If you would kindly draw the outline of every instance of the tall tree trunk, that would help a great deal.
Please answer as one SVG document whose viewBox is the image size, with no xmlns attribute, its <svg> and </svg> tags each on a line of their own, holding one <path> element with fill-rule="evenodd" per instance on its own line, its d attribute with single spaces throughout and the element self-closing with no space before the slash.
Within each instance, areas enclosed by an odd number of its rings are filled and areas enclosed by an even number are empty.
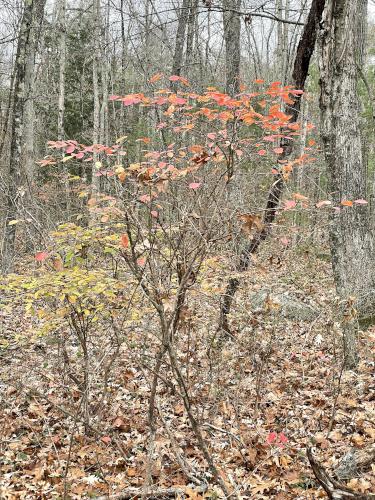
<svg viewBox="0 0 375 500">
<path fill-rule="evenodd" d="M 109 15 L 109 4 L 108 1 L 105 10 L 104 21 L 100 30 L 100 46 L 101 68 L 102 100 L 100 110 L 100 143 L 109 144 L 109 134 L 108 111 L 108 101 L 109 97 L 108 86 L 108 76 L 109 72 L 108 55 L 108 51 L 109 41 L 108 37 Z"/>
<path fill-rule="evenodd" d="M 321 131 L 328 173 L 328 190 L 337 209 L 332 212 L 330 223 L 330 241 L 333 269 L 337 290 L 344 304 L 351 302 L 361 318 L 373 313 L 375 275 L 374 266 L 374 235 L 370 228 L 368 207 L 364 205 L 342 206 L 341 201 L 351 201 L 367 198 L 367 170 L 362 148 L 363 142 L 361 137 L 360 104 L 358 93 L 358 79 L 364 51 L 364 28 L 367 17 L 367 0 L 329 0 L 325 9 L 320 37 L 320 48 L 321 96 L 320 100 L 321 116 Z M 352 368 L 357 364 L 356 329 L 357 320 L 345 310 L 343 323 L 346 366 Z"/>
<path fill-rule="evenodd" d="M 24 124 L 24 132 L 22 157 L 25 171 L 25 178 L 28 185 L 28 193 L 31 197 L 31 187 L 34 176 L 34 163 L 35 115 L 34 106 L 35 76 L 35 61 L 43 18 L 45 2 L 34 2 L 34 6 L 32 14 L 32 20 L 28 42 L 25 70 L 25 93 L 24 114 L 23 118 Z"/>
<path fill-rule="evenodd" d="M 186 29 L 189 15 L 189 8 L 190 0 L 183 0 L 181 8 L 179 13 L 177 31 L 172 66 L 172 74 L 180 76 L 182 71 L 182 65 L 184 60 L 183 56 L 184 50 Z M 175 87 L 172 83 L 171 87 Z"/>
<path fill-rule="evenodd" d="M 310 61 L 314 50 L 318 27 L 323 11 L 325 0 L 313 0 L 307 20 L 297 49 L 292 76 L 292 85 L 298 89 L 304 90 L 306 78 L 307 78 Z M 256 253 L 261 243 L 267 238 L 271 231 L 272 225 L 276 217 L 277 210 L 282 194 L 284 183 L 283 176 L 281 172 L 276 175 L 268 196 L 263 223 L 263 228 L 257 232 L 241 254 L 237 267 L 237 271 L 242 272 L 247 270 L 250 263 L 251 255 Z M 220 314 L 219 329 L 220 330 L 230 335 L 230 329 L 228 321 L 228 316 L 230 312 L 233 299 L 240 283 L 239 278 L 231 278 L 228 283 L 226 290 L 222 297 Z M 300 98 L 296 98 L 294 104 L 286 107 L 286 111 L 291 117 L 291 122 L 295 122 L 298 120 L 300 107 L 301 103 Z M 293 153 L 294 142 L 287 139 L 280 141 L 283 148 L 283 153 L 278 160 L 282 162 Z"/>
<path fill-rule="evenodd" d="M 24 123 L 24 137 L 22 149 L 22 154 L 28 191 L 31 194 L 34 175 L 34 122 L 35 118 L 34 103 L 35 72 L 35 60 L 36 44 L 35 37 L 36 35 L 34 22 L 33 20 L 30 38 L 30 44 L 27 57 L 25 71 L 25 98 L 24 115 L 23 119 Z"/>
<path fill-rule="evenodd" d="M 100 33 L 100 0 L 93 0 L 92 11 L 93 42 L 93 62 L 92 66 L 93 70 L 93 135 L 92 137 L 94 145 L 99 143 L 100 131 L 100 95 L 99 72 Z M 100 191 L 100 177 L 96 175 L 97 171 L 98 155 L 94 151 L 93 158 L 92 178 L 91 183 L 93 191 Z"/>
<path fill-rule="evenodd" d="M 226 82 L 226 94 L 234 95 L 240 92 L 240 47 L 241 21 L 239 13 L 241 5 L 241 0 L 223 0 L 223 24 L 224 30 L 225 52 Z"/>
<path fill-rule="evenodd" d="M 64 122 L 65 118 L 65 88 L 66 66 L 66 0 L 58 0 L 57 23 L 59 34 L 59 83 L 58 106 L 57 138 L 60 141 L 64 140 L 65 136 Z M 64 183 L 66 202 L 65 200 L 67 216 L 69 219 L 70 209 L 70 198 L 69 175 L 69 168 L 66 164 L 64 175 Z"/>
<path fill-rule="evenodd" d="M 59 0 L 58 17 L 59 41 L 59 86 L 58 109 L 58 114 L 57 137 L 59 141 L 63 140 L 65 135 L 64 128 L 65 100 L 65 85 L 66 63 L 66 0 Z"/>
<path fill-rule="evenodd" d="M 17 220 L 21 199 L 26 191 L 22 188 L 22 184 L 25 179 L 25 174 L 22 163 L 22 149 L 24 138 L 24 126 L 25 112 L 28 88 L 28 65 L 30 62 L 31 54 L 34 49 L 33 31 L 36 24 L 40 25 L 44 10 L 46 0 L 26 0 L 22 17 L 18 39 L 14 73 L 15 73 L 11 128 L 10 132 L 11 138 L 10 153 L 9 174 L 7 198 L 7 211 L 5 225 L 4 238 L 2 248 L 2 271 L 7 274 L 13 270 L 15 250 L 16 224 L 10 224 L 12 221 Z"/>
<path fill-rule="evenodd" d="M 186 70 L 186 74 L 190 77 L 196 74 L 194 70 L 193 63 L 194 65 L 195 53 L 198 47 L 194 47 L 194 42 L 196 37 L 197 23 L 198 0 L 190 0 L 190 7 L 189 12 L 187 33 L 186 50 L 185 62 Z"/>
</svg>

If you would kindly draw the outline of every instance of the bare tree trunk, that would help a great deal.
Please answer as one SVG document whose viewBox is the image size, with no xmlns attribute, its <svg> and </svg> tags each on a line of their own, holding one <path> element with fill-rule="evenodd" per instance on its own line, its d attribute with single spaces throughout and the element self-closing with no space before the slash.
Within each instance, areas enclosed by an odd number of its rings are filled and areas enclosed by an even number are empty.
<svg viewBox="0 0 375 500">
<path fill-rule="evenodd" d="M 25 69 L 25 99 L 24 114 L 23 118 L 24 124 L 23 156 L 26 182 L 27 180 L 29 194 L 31 195 L 31 187 L 34 176 L 34 150 L 35 114 L 34 110 L 35 70 L 35 60 L 43 17 L 45 2 L 34 2 L 34 6 L 32 14 L 32 19 L 28 44 Z"/>
<path fill-rule="evenodd" d="M 293 68 L 292 81 L 292 85 L 301 90 L 305 88 L 305 83 L 308 73 L 310 61 L 314 50 L 318 27 L 323 11 L 325 0 L 313 0 L 307 20 L 298 46 Z M 269 192 L 263 223 L 263 229 L 257 231 L 253 238 L 241 254 L 237 267 L 238 272 L 243 272 L 247 270 L 250 263 L 251 255 L 256 253 L 261 243 L 267 238 L 271 231 L 273 223 L 276 217 L 277 210 L 282 194 L 284 182 L 282 173 L 280 172 L 273 183 Z M 230 312 L 233 299 L 240 283 L 239 278 L 231 278 L 228 282 L 226 290 L 222 296 L 219 325 L 220 330 L 230 335 L 230 329 L 228 321 L 228 316 Z M 297 122 L 301 103 L 300 98 L 297 98 L 292 106 L 287 106 L 286 110 L 291 116 L 291 122 Z M 283 148 L 283 153 L 280 157 L 281 162 L 293 153 L 294 142 L 284 138 L 281 145 Z"/>
<path fill-rule="evenodd" d="M 199 47 L 194 47 L 194 41 L 196 37 L 196 31 L 197 27 L 196 25 L 198 5 L 198 0 L 190 0 L 190 7 L 189 12 L 187 34 L 185 63 L 186 69 L 186 74 L 190 77 L 196 73 L 193 66 L 195 53 Z"/>
<path fill-rule="evenodd" d="M 364 205 L 342 206 L 342 202 L 367 198 L 367 169 L 363 154 L 362 145 L 360 115 L 360 104 L 357 87 L 360 67 L 363 60 L 364 42 L 364 27 L 367 17 L 367 0 L 329 0 L 325 9 L 320 37 L 320 46 L 321 96 L 320 100 L 321 118 L 321 132 L 323 141 L 328 174 L 328 190 L 337 209 L 332 212 L 330 224 L 330 243 L 333 269 L 337 290 L 342 300 L 344 319 L 343 323 L 344 335 L 345 361 L 346 367 L 351 368 L 356 366 L 358 359 L 356 341 L 357 329 L 357 319 L 354 314 L 348 312 L 348 306 L 352 311 L 357 310 L 360 318 L 370 315 L 374 299 L 374 274 L 373 241 L 374 235 L 370 228 L 368 207 Z"/>
<path fill-rule="evenodd" d="M 65 84 L 66 62 L 66 0 L 59 0 L 58 20 L 59 38 L 60 36 L 59 47 L 60 52 L 59 57 L 59 86 L 58 109 L 58 117 L 57 134 L 58 140 L 63 140 L 65 135 L 64 128 L 65 100 Z"/>
<path fill-rule="evenodd" d="M 109 96 L 108 89 L 108 76 L 109 72 L 108 63 L 108 54 L 107 54 L 109 42 L 108 38 L 109 8 L 109 4 L 107 3 L 105 11 L 105 16 L 102 29 L 101 30 L 100 45 L 101 67 L 102 98 L 100 110 L 100 143 L 109 144 L 109 135 L 108 112 L 108 100 Z"/>
<path fill-rule="evenodd" d="M 22 154 L 25 171 L 25 176 L 29 193 L 31 193 L 34 174 L 34 122 L 35 118 L 34 105 L 34 98 L 33 94 L 35 85 L 35 54 L 36 50 L 35 39 L 35 29 L 34 22 L 31 30 L 30 45 L 28 52 L 25 70 L 25 92 L 24 123 L 24 129 L 23 154 Z"/>
<path fill-rule="evenodd" d="M 65 118 L 65 87 L 66 65 L 66 0 L 58 0 L 57 24 L 59 32 L 59 84 L 58 107 L 57 137 L 59 141 L 64 140 L 65 136 L 64 122 Z M 70 210 L 70 200 L 69 177 L 68 179 L 69 172 L 69 168 L 67 165 L 65 168 L 64 183 L 66 202 L 67 217 L 69 218 Z"/>
<path fill-rule="evenodd" d="M 93 141 L 94 145 L 99 143 L 100 129 L 100 103 L 99 80 L 99 63 L 100 41 L 100 0 L 93 0 L 92 13 L 93 41 L 93 79 Z M 94 151 L 93 158 L 92 178 L 91 182 L 93 191 L 100 191 L 100 177 L 96 175 L 97 171 L 97 164 L 98 156 Z"/>
<path fill-rule="evenodd" d="M 239 93 L 240 87 L 240 46 L 241 24 L 241 20 L 238 12 L 241 6 L 241 0 L 223 0 L 223 25 L 224 29 L 225 51 L 226 84 L 226 93 L 233 95 Z"/>
<path fill-rule="evenodd" d="M 24 180 L 24 171 L 22 163 L 22 148 L 25 135 L 25 117 L 27 94 L 30 90 L 27 79 L 30 73 L 29 65 L 34 49 L 33 31 L 36 24 L 40 24 L 46 0 L 25 1 L 18 40 L 15 64 L 15 75 L 13 105 L 12 112 L 10 157 L 7 199 L 7 211 L 2 252 L 2 269 L 4 273 L 12 272 L 14 263 L 16 228 L 16 224 L 8 224 L 12 221 L 17 220 L 21 198 L 25 195 L 25 190 L 21 188 Z"/>
<path fill-rule="evenodd" d="M 189 6 L 190 0 L 183 0 L 179 15 L 175 46 L 172 65 L 172 74 L 180 76 L 182 71 L 183 57 L 185 41 L 185 36 L 189 14 Z M 172 87 L 174 86 L 172 83 Z"/>
</svg>

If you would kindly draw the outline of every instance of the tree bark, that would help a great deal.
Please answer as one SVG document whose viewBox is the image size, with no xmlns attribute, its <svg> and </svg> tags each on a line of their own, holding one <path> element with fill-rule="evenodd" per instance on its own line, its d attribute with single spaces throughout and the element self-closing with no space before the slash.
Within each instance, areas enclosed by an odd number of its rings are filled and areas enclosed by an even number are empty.
<svg viewBox="0 0 375 500">
<path fill-rule="evenodd" d="M 374 248 L 374 236 L 370 226 L 369 207 L 365 205 L 341 206 L 342 201 L 352 202 L 359 199 L 367 199 L 367 168 L 363 153 L 363 143 L 361 135 L 360 108 L 358 89 L 359 69 L 363 61 L 364 43 L 364 27 L 367 11 L 367 0 L 331 0 L 327 3 L 320 32 L 320 52 L 321 94 L 320 98 L 321 120 L 321 131 L 328 173 L 328 189 L 336 210 L 331 213 L 329 231 L 332 263 L 336 287 L 343 305 L 343 320 L 345 363 L 348 368 L 354 368 L 358 361 L 356 336 L 358 331 L 356 310 L 360 318 L 370 315 L 374 300 L 374 288 L 375 280 L 373 252 Z M 348 303 L 353 313 L 348 314 Z"/>
<path fill-rule="evenodd" d="M 25 173 L 24 172 L 28 187 L 28 193 L 31 197 L 31 188 L 34 177 L 34 157 L 35 123 L 34 97 L 36 72 L 35 65 L 35 59 L 38 47 L 44 12 L 44 8 L 45 2 L 34 2 L 34 7 L 32 13 L 30 32 L 28 42 L 25 69 L 25 93 L 24 114 L 23 118 L 24 124 L 24 135 L 22 149 L 22 154 Z"/>
<path fill-rule="evenodd" d="M 240 90 L 240 47 L 241 25 L 241 19 L 238 13 L 241 7 L 241 0 L 223 0 L 223 24 L 224 30 L 225 52 L 226 83 L 225 90 L 227 94 L 232 95 L 238 94 Z"/>
<path fill-rule="evenodd" d="M 66 62 L 66 0 L 59 0 L 58 18 L 59 40 L 59 86 L 58 109 L 58 114 L 57 137 L 59 141 L 63 140 L 65 135 L 64 128 L 65 100 L 65 84 Z"/>
<path fill-rule="evenodd" d="M 176 36 L 175 47 L 172 64 L 172 74 L 175 75 L 180 76 L 182 71 L 182 65 L 184 60 L 183 56 L 185 43 L 185 37 L 186 31 L 189 15 L 189 0 L 183 0 L 181 8 L 179 13 L 178 20 L 177 32 Z M 175 85 L 171 81 L 171 87 L 175 89 Z"/>
<path fill-rule="evenodd" d="M 11 138 L 9 172 L 7 196 L 7 212 L 5 222 L 5 228 L 2 249 L 2 269 L 3 273 L 7 273 L 12 272 L 14 263 L 16 228 L 16 224 L 8 224 L 12 221 L 17 220 L 21 200 L 25 193 L 25 188 L 22 188 L 22 183 L 25 179 L 22 161 L 22 149 L 25 136 L 24 132 L 25 124 L 25 112 L 28 88 L 27 84 L 28 72 L 28 66 L 34 48 L 33 37 L 33 31 L 36 21 L 40 24 L 44 11 L 46 0 L 26 0 L 24 6 L 18 39 L 14 73 L 15 73 L 11 128 L 10 132 Z"/>
<path fill-rule="evenodd" d="M 93 135 L 92 137 L 94 145 L 99 143 L 100 131 L 100 102 L 99 79 L 99 62 L 100 40 L 100 0 L 93 0 L 92 10 L 93 41 L 93 63 L 92 67 L 93 75 Z M 100 177 L 96 175 L 97 171 L 97 166 L 98 155 L 94 151 L 93 158 L 93 163 L 91 185 L 93 191 L 96 192 L 100 191 Z"/>
</svg>

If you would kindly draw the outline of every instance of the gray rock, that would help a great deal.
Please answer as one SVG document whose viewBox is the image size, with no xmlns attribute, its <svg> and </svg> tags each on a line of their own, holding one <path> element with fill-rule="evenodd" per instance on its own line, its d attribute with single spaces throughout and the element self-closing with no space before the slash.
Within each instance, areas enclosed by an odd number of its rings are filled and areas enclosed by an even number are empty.
<svg viewBox="0 0 375 500">
<path fill-rule="evenodd" d="M 283 316 L 288 319 L 302 321 L 312 321 L 317 318 L 320 312 L 318 308 L 315 304 L 307 303 L 300 300 L 297 296 L 290 292 L 273 293 L 268 290 L 262 289 L 252 295 L 250 300 L 252 308 L 254 312 L 259 312 L 263 311 L 267 308 L 267 304 L 269 304 L 274 312 L 279 313 Z"/>
</svg>

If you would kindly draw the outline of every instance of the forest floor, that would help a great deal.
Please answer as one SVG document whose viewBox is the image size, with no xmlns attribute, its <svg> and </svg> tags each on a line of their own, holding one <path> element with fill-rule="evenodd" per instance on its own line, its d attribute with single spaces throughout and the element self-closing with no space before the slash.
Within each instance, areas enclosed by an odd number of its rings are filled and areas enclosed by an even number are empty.
<svg viewBox="0 0 375 500">
<path fill-rule="evenodd" d="M 207 287 L 206 300 L 190 291 L 189 306 L 192 312 L 180 334 L 178 355 L 189 390 L 194 411 L 211 455 L 223 480 L 235 498 L 270 499 L 280 500 L 326 498 L 325 493 L 316 481 L 306 456 L 306 445 L 313 442 L 315 455 L 333 477 L 340 461 L 350 450 L 363 450 L 375 444 L 375 395 L 374 362 L 375 328 L 360 333 L 360 363 L 357 372 L 342 370 L 341 335 L 336 323 L 335 299 L 329 263 L 309 252 L 286 250 L 276 258 L 268 251 L 244 278 L 232 313 L 233 339 L 219 341 L 215 336 L 218 308 L 214 285 Z M 80 406 L 81 392 L 62 370 L 62 356 L 58 345 L 48 336 L 28 341 L 24 332 L 30 329 L 30 320 L 16 303 L 12 315 L 1 313 L 1 336 L 8 339 L 8 344 L 0 350 L 1 373 L 0 388 L 0 496 L 1 500 L 112 497 L 131 487 L 142 489 L 147 474 L 158 488 L 180 488 L 179 498 L 222 498 L 198 446 L 167 362 L 163 365 L 156 401 L 156 430 L 151 449 L 148 438 L 148 404 L 157 337 L 136 327 L 129 342 L 123 344 L 108 381 L 108 392 L 103 396 L 103 384 L 92 374 L 90 402 L 91 421 L 85 429 Z M 249 294 L 264 287 L 276 292 L 291 291 L 306 301 L 312 301 L 319 307 L 320 315 L 313 321 L 294 321 L 285 319 L 271 302 L 261 312 L 252 312 Z M 373 463 L 345 483 L 354 490 L 367 493 L 375 491 L 375 467 Z M 78 374 L 81 359 L 77 351 L 73 363 Z M 204 494 L 196 483 L 209 485 Z M 73 342 L 68 351 L 75 354 Z M 106 334 L 98 329 L 97 338 Z"/>
</svg>

